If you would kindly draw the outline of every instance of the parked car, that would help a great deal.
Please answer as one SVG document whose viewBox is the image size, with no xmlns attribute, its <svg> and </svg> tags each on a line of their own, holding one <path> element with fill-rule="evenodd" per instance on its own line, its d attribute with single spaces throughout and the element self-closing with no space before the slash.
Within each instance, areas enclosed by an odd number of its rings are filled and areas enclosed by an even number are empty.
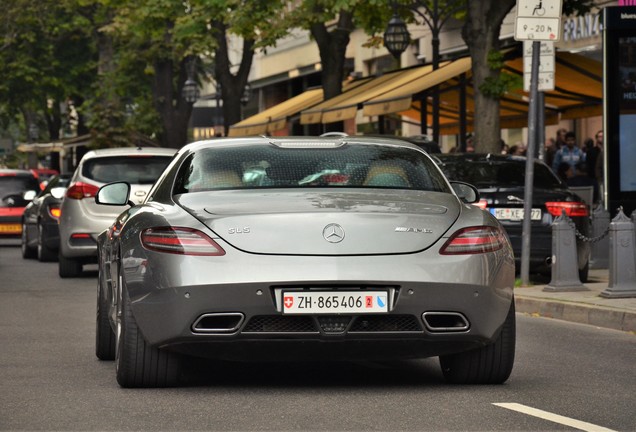
<svg viewBox="0 0 636 432">
<path fill-rule="evenodd" d="M 526 158 L 517 156 L 476 154 L 446 154 L 434 155 L 448 178 L 467 182 L 477 187 L 481 197 L 479 205 L 499 219 L 509 235 L 514 251 L 518 270 L 521 260 Z M 531 219 L 531 248 L 529 260 L 530 271 L 550 275 L 552 255 L 552 222 L 564 212 L 572 219 L 578 232 L 584 236 L 589 236 L 591 231 L 589 209 L 580 197 L 568 189 L 567 185 L 558 178 L 547 165 L 540 161 L 534 161 L 534 183 Z M 582 282 L 587 282 L 591 249 L 590 243 L 577 238 L 577 244 L 579 275 Z"/>
<path fill-rule="evenodd" d="M 122 387 L 152 387 L 178 384 L 183 355 L 245 360 L 332 359 L 385 359 L 439 356 L 443 374 L 450 383 L 503 383 L 513 368 L 515 344 L 514 261 L 511 245 L 500 222 L 491 213 L 465 203 L 479 201 L 477 189 L 460 181 L 449 183 L 427 153 L 406 141 L 352 136 L 311 138 L 256 137 L 197 142 L 182 148 L 142 203 L 128 208 L 98 237 L 99 259 L 96 353 L 101 360 L 116 359 L 116 377 Z M 119 210 L 128 206 L 135 190 L 125 181 L 103 186 L 96 195 L 97 204 Z"/>
<path fill-rule="evenodd" d="M 37 175 L 32 171 L 24 170 L 0 169 L 0 238 L 20 238 L 22 231 L 21 219 L 26 206 L 37 194 L 40 190 Z"/>
<path fill-rule="evenodd" d="M 60 239 L 59 258 L 59 276 L 65 278 L 81 275 L 83 265 L 97 262 L 97 236 L 108 227 L 119 213 L 120 209 L 96 205 L 94 198 L 100 186 L 115 181 L 128 181 L 132 186 L 131 201 L 137 204 L 142 202 L 153 184 L 171 160 L 176 150 L 172 149 L 144 147 L 131 147 L 94 150 L 85 154 L 74 173 L 62 203 L 59 224 Z"/>
<path fill-rule="evenodd" d="M 22 219 L 22 237 L 21 241 L 22 255 L 25 259 L 37 257 L 39 261 L 45 262 L 57 260 L 59 247 L 59 228 L 58 223 L 61 211 L 61 203 L 71 178 L 71 174 L 63 174 L 51 177 L 46 186 L 26 207 Z"/>
</svg>

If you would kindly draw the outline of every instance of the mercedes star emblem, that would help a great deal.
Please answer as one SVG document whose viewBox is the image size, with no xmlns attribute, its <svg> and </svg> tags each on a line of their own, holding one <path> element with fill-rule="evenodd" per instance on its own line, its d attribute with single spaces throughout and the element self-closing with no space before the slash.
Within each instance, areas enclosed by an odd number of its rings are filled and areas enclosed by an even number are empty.
<svg viewBox="0 0 636 432">
<path fill-rule="evenodd" d="M 323 230 L 323 236 L 328 242 L 335 243 L 339 243 L 344 239 L 345 235 L 344 229 L 338 224 L 333 223 L 327 225 Z"/>
</svg>

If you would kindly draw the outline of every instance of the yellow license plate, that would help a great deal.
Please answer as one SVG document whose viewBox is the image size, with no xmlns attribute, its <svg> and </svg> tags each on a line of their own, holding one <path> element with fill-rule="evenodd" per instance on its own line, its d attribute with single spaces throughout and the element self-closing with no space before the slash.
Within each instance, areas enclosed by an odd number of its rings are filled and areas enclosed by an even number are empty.
<svg viewBox="0 0 636 432">
<path fill-rule="evenodd" d="M 0 224 L 0 234 L 19 234 L 22 232 L 22 228 L 20 224 Z"/>
</svg>

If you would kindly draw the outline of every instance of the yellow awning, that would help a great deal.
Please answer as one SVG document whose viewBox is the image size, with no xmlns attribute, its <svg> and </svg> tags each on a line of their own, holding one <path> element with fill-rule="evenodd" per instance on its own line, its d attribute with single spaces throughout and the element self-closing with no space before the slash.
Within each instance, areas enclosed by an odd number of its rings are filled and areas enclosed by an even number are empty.
<svg viewBox="0 0 636 432">
<path fill-rule="evenodd" d="M 229 136 L 237 136 L 260 135 L 276 131 L 284 128 L 287 123 L 287 117 L 296 114 L 306 108 L 320 103 L 323 99 L 323 90 L 318 88 L 308 90 L 281 103 L 273 106 L 238 123 L 230 127 Z"/>
<path fill-rule="evenodd" d="M 545 125 L 557 124 L 560 119 L 570 119 L 602 115 L 602 63 L 583 56 L 565 52 L 556 52 L 555 90 L 545 92 Z M 455 134 L 459 132 L 460 105 L 457 75 L 440 84 L 440 134 Z M 505 94 L 500 100 L 500 128 L 514 128 L 527 127 L 528 95 L 520 89 Z M 389 103 L 385 113 L 396 112 L 417 122 L 421 121 L 421 103 L 408 98 L 405 87 L 401 100 L 397 91 L 393 93 L 394 99 L 377 98 L 365 103 L 365 114 L 369 115 L 366 107 L 373 102 Z M 470 132 L 473 128 L 474 110 L 474 92 L 471 84 L 466 89 L 466 130 Z M 507 61 L 504 73 L 523 75 L 523 59 L 518 57 Z M 432 124 L 431 104 L 429 100 L 428 106 L 427 123 Z M 411 88 L 412 95 L 416 93 L 417 88 Z"/>
<path fill-rule="evenodd" d="M 369 116 L 383 115 L 408 110 L 411 105 L 413 95 L 443 83 L 447 81 L 471 70 L 472 63 L 470 57 L 464 57 L 447 64 L 404 85 L 398 87 L 377 97 L 371 98 L 364 103 L 364 115 Z"/>
<path fill-rule="evenodd" d="M 324 123 L 330 123 L 344 120 L 354 118 L 360 105 L 371 98 L 377 97 L 387 92 L 406 85 L 432 70 L 432 66 L 428 65 L 387 73 L 379 77 L 371 79 L 370 81 L 356 88 L 343 93 L 301 113 L 301 124 Z"/>
</svg>

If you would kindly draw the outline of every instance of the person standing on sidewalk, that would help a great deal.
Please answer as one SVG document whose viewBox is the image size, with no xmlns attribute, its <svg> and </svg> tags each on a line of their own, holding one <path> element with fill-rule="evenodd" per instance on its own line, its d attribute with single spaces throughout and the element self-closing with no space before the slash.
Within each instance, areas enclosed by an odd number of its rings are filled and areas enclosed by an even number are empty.
<svg viewBox="0 0 636 432">
<path fill-rule="evenodd" d="M 572 167 L 572 171 L 574 172 L 578 163 L 585 162 L 585 154 L 576 144 L 576 137 L 574 133 L 570 131 L 565 134 L 565 143 L 566 145 L 558 150 L 555 155 L 552 167 L 554 172 L 557 173 L 560 163 L 567 163 Z"/>
<path fill-rule="evenodd" d="M 592 165 L 588 160 L 588 175 L 593 176 L 599 185 L 599 196 L 602 201 L 604 194 L 604 135 L 603 130 L 599 130 L 595 135 L 594 154 L 594 160 Z"/>
</svg>

